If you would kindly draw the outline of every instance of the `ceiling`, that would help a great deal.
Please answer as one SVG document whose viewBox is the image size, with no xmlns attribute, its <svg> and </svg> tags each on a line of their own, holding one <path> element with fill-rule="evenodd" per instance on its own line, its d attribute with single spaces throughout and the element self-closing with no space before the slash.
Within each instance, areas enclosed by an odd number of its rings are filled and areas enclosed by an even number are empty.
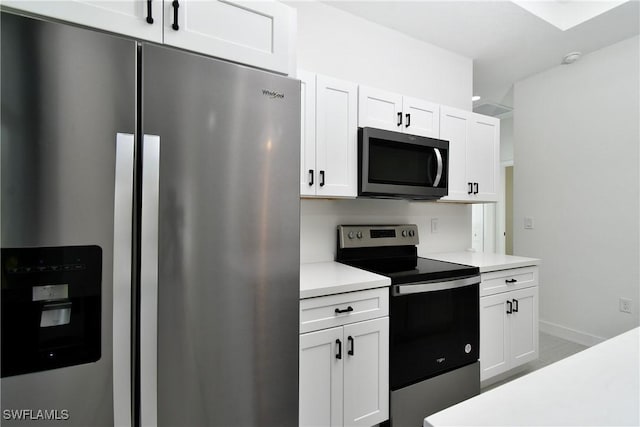
<svg viewBox="0 0 640 427">
<path fill-rule="evenodd" d="M 368 20 L 393 29 L 418 39 L 473 59 L 473 82 L 474 94 L 482 96 L 480 103 L 491 102 L 511 106 L 513 102 L 512 84 L 534 74 L 559 65 L 567 53 L 577 51 L 585 54 L 639 34 L 640 24 L 640 0 L 631 0 L 585 22 L 564 31 L 536 16 L 511 1 L 374 1 L 340 1 L 332 0 L 325 3 Z M 594 3 L 592 0 L 585 1 L 571 1 L 571 3 Z M 557 0 L 567 4 L 570 0 Z"/>
</svg>

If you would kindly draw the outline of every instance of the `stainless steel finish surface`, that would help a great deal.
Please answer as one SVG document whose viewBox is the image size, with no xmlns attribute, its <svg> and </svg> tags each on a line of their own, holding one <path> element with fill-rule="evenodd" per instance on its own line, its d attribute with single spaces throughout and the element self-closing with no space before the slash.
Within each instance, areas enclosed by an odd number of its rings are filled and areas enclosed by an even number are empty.
<svg viewBox="0 0 640 427">
<path fill-rule="evenodd" d="M 146 426 L 157 426 L 157 380 L 158 292 L 158 232 L 160 168 L 160 138 L 156 135 L 150 135 L 144 134 L 143 141 L 141 237 L 140 286 L 140 385 L 141 389 L 140 408 L 141 425 Z"/>
<path fill-rule="evenodd" d="M 397 285 L 393 285 L 392 290 L 392 295 L 394 296 L 411 294 L 431 292 L 443 290 L 453 289 L 478 284 L 481 282 L 480 275 L 476 275 L 469 277 L 455 280 L 443 281 L 431 281 Z"/>
<path fill-rule="evenodd" d="M 418 245 L 419 241 L 417 225 L 413 224 L 405 224 L 403 225 L 342 225 L 338 226 L 338 236 L 340 248 L 355 248 L 385 246 Z M 371 230 L 391 231 L 395 232 L 395 237 L 385 237 L 371 238 Z"/>
<path fill-rule="evenodd" d="M 390 419 L 392 427 L 419 427 L 423 425 L 424 418 L 450 406 L 474 396 L 480 394 L 480 361 L 406 387 L 396 391 L 391 391 L 390 402 Z"/>
<path fill-rule="evenodd" d="M 45 304 L 42 309 L 40 324 L 40 328 L 57 326 L 69 324 L 71 312 L 71 303 L 58 303 L 56 304 Z"/>
<path fill-rule="evenodd" d="M 116 139 L 115 191 L 114 202 L 113 299 L 113 347 L 118 350 L 113 353 L 113 389 L 114 411 L 114 426 L 130 427 L 132 421 L 131 362 L 132 260 L 132 236 L 134 165 L 134 134 L 117 133 Z"/>
<path fill-rule="evenodd" d="M 143 50 L 143 132 L 161 136 L 160 160 L 158 295 L 158 426 L 188 425 L 298 425 L 299 261 L 299 237 L 300 85 L 297 81 L 199 56 L 145 44 Z M 271 92 L 282 93 L 283 97 L 270 97 Z"/>
<path fill-rule="evenodd" d="M 132 41 L 71 27 L 18 17 L 2 12 L 0 29 L 1 81 L 1 241 L 2 247 L 22 247 L 96 245 L 102 247 L 102 356 L 98 362 L 5 378 L 1 380 L 2 409 L 68 409 L 69 420 L 43 424 L 71 426 L 113 426 L 112 329 L 112 304 L 114 231 L 115 134 L 119 132 L 134 133 L 135 126 L 135 64 L 136 46 Z M 3 426 L 21 424 L 3 419 Z"/>
<path fill-rule="evenodd" d="M 438 169 L 437 170 L 436 176 L 434 182 L 433 187 L 437 187 L 439 184 L 442 176 L 443 168 L 443 161 L 441 153 L 439 149 L 438 148 L 434 148 L 435 154 L 436 154 L 437 164 Z"/>
</svg>

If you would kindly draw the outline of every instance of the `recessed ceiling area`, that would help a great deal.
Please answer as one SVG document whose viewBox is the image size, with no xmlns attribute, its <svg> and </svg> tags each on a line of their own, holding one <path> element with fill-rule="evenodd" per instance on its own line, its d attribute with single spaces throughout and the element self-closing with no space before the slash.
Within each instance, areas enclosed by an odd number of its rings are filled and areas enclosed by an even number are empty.
<svg viewBox="0 0 640 427">
<path fill-rule="evenodd" d="M 539 1 L 523 0 L 511 0 L 512 2 L 549 23 L 564 31 L 576 26 L 593 18 L 626 2 L 628 0 L 620 1 L 578 1 L 556 0 Z"/>
<path fill-rule="evenodd" d="M 612 8 L 564 31 L 510 1 L 363 1 L 325 1 L 325 3 L 368 20 L 445 49 L 473 59 L 473 95 L 480 95 L 483 103 L 491 101 L 512 108 L 512 84 L 532 75 L 559 65 L 568 52 L 580 52 L 584 55 L 640 33 L 640 3 L 636 0 L 626 2 L 561 1 L 552 3 L 595 3 L 606 4 Z M 525 3 L 548 3 L 548 1 L 528 1 Z"/>
</svg>

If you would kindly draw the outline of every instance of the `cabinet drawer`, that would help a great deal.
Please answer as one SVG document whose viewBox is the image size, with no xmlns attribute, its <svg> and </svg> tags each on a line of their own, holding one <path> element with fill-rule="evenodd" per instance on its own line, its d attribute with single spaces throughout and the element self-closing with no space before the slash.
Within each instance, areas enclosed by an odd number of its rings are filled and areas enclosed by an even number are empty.
<svg viewBox="0 0 640 427">
<path fill-rule="evenodd" d="M 538 266 L 525 267 L 491 272 L 481 274 L 480 296 L 485 296 L 499 293 L 538 285 Z"/>
<path fill-rule="evenodd" d="M 332 295 L 306 299 L 300 301 L 300 333 L 304 333 L 385 316 L 388 316 L 389 289 L 385 287 L 376 289 Z"/>
</svg>

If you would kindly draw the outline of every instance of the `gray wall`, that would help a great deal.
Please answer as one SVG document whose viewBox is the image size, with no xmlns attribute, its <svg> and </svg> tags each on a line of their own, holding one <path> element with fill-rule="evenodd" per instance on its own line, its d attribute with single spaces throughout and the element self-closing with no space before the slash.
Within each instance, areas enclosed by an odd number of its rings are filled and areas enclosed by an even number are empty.
<svg viewBox="0 0 640 427">
<path fill-rule="evenodd" d="M 638 313 L 640 281 L 639 218 L 640 73 L 639 38 L 634 37 L 587 55 L 572 65 L 556 67 L 515 84 L 514 109 L 514 251 L 517 255 L 538 257 L 543 260 L 540 276 L 540 328 L 588 344 L 611 337 L 640 324 Z M 632 314 L 620 313 L 619 296 L 632 299 Z M 525 215 L 534 218 L 534 230 L 525 230 L 523 224 Z"/>
</svg>

